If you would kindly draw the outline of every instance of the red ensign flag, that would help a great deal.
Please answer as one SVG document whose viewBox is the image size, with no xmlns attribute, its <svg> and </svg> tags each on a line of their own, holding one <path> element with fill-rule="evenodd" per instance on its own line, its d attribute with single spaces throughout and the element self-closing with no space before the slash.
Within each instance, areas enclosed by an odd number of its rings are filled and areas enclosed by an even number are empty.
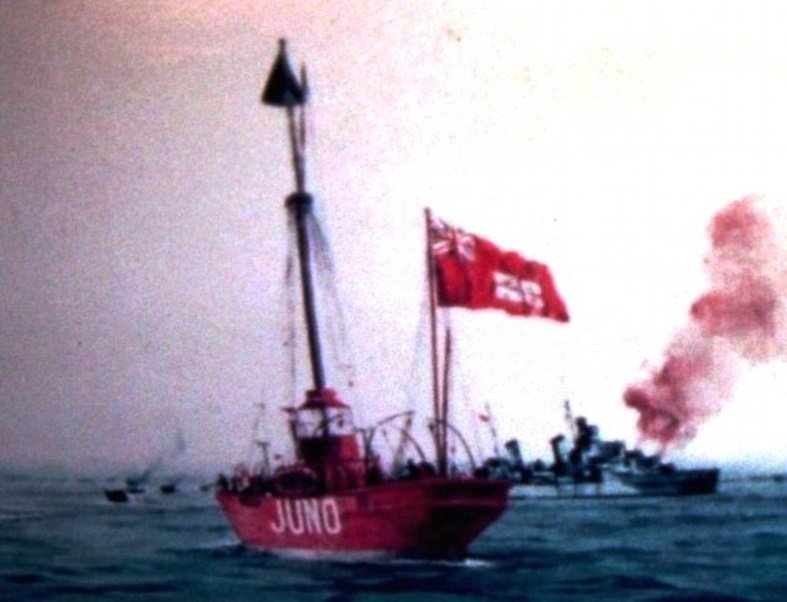
<svg viewBox="0 0 787 602">
<path fill-rule="evenodd" d="M 526 259 L 514 252 L 504 251 L 484 238 L 467 233 L 432 216 L 430 223 L 433 255 L 436 269 L 437 300 L 439 305 L 480 309 L 492 308 L 501 309 L 513 315 L 545 317 L 564 322 L 569 320 L 567 309 L 554 284 L 550 271 L 546 265 Z"/>
</svg>

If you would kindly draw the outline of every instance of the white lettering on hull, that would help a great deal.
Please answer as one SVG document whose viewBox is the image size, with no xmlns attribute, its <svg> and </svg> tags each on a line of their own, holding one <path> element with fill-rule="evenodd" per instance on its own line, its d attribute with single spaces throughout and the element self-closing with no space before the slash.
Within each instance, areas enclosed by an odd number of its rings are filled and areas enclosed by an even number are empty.
<svg viewBox="0 0 787 602">
<path fill-rule="evenodd" d="M 269 523 L 271 531 L 277 534 L 288 533 L 292 535 L 299 536 L 306 534 L 323 534 L 336 535 L 342 532 L 342 524 L 337 501 L 333 498 L 310 498 L 306 499 L 276 499 L 276 520 Z"/>
<path fill-rule="evenodd" d="M 322 534 L 323 531 L 321 518 L 320 507 L 317 499 L 311 499 L 307 500 L 298 500 L 301 504 L 303 515 L 303 520 L 306 530 L 311 533 Z"/>
</svg>

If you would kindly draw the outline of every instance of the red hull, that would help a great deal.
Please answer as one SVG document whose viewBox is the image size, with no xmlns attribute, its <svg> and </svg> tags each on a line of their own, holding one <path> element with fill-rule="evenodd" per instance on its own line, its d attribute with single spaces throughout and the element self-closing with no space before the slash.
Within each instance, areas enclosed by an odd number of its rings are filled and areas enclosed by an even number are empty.
<svg viewBox="0 0 787 602">
<path fill-rule="evenodd" d="M 383 555 L 454 558 L 463 556 L 469 544 L 500 516 L 507 506 L 509 484 L 503 481 L 468 478 L 427 477 L 415 480 L 394 481 L 310 497 L 283 497 L 260 494 L 248 494 L 218 491 L 217 499 L 240 540 L 249 546 L 274 552 L 322 555 Z"/>
</svg>

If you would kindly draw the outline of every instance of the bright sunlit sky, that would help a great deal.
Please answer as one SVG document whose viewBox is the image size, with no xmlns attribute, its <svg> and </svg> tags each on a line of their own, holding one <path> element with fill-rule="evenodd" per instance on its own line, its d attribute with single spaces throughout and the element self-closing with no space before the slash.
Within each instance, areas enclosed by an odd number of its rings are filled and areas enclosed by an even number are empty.
<svg viewBox="0 0 787 602">
<path fill-rule="evenodd" d="M 23 466 L 55 464 L 87 469 L 104 463 L 141 466 L 172 447 L 180 429 L 193 466 L 226 467 L 246 455 L 259 402 L 266 401 L 271 419 L 289 402 L 281 288 L 287 238 L 282 200 L 292 188 L 283 114 L 259 104 L 259 93 L 281 36 L 289 38 L 291 59 L 308 63 L 311 91 L 308 181 L 332 244 L 356 386 L 347 389 L 338 375 L 331 380 L 366 422 L 407 407 L 413 396 L 428 410 L 429 391 L 417 335 L 423 319 L 423 206 L 465 229 L 549 264 L 573 319 L 568 325 L 487 312 L 454 314 L 457 338 L 455 395 L 481 408 L 490 403 L 501 438 L 519 436 L 529 457 L 546 456 L 549 437 L 563 428 L 563 399 L 602 427 L 602 435 L 636 442 L 635 414 L 622 403 L 622 391 L 654 364 L 707 283 L 702 268 L 711 216 L 729 202 L 755 192 L 776 208 L 786 201 L 787 7 L 780 2 L 650 2 L 290 1 L 8 0 L 0 9 L 0 463 Z M 787 459 L 787 374 L 783 360 L 757 366 L 741 365 L 733 396 L 677 458 L 783 468 Z"/>
</svg>

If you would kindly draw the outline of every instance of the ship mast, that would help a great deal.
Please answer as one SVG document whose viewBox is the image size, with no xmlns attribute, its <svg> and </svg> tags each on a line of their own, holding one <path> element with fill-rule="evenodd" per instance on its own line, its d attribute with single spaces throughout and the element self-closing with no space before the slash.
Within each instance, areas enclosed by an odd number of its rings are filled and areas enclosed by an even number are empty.
<svg viewBox="0 0 787 602">
<path fill-rule="evenodd" d="M 305 145 L 304 108 L 308 95 L 304 69 L 299 82 L 291 68 L 286 53 L 286 41 L 282 38 L 279 42 L 279 51 L 265 85 L 261 99 L 263 104 L 284 108 L 286 112 L 292 162 L 295 179 L 295 191 L 287 197 L 285 204 L 295 224 L 302 290 L 303 303 L 306 325 L 313 384 L 314 389 L 318 392 L 325 388 L 325 380 L 311 267 L 310 241 L 308 233 L 307 222 L 312 210 L 313 198 L 305 189 Z"/>
</svg>

